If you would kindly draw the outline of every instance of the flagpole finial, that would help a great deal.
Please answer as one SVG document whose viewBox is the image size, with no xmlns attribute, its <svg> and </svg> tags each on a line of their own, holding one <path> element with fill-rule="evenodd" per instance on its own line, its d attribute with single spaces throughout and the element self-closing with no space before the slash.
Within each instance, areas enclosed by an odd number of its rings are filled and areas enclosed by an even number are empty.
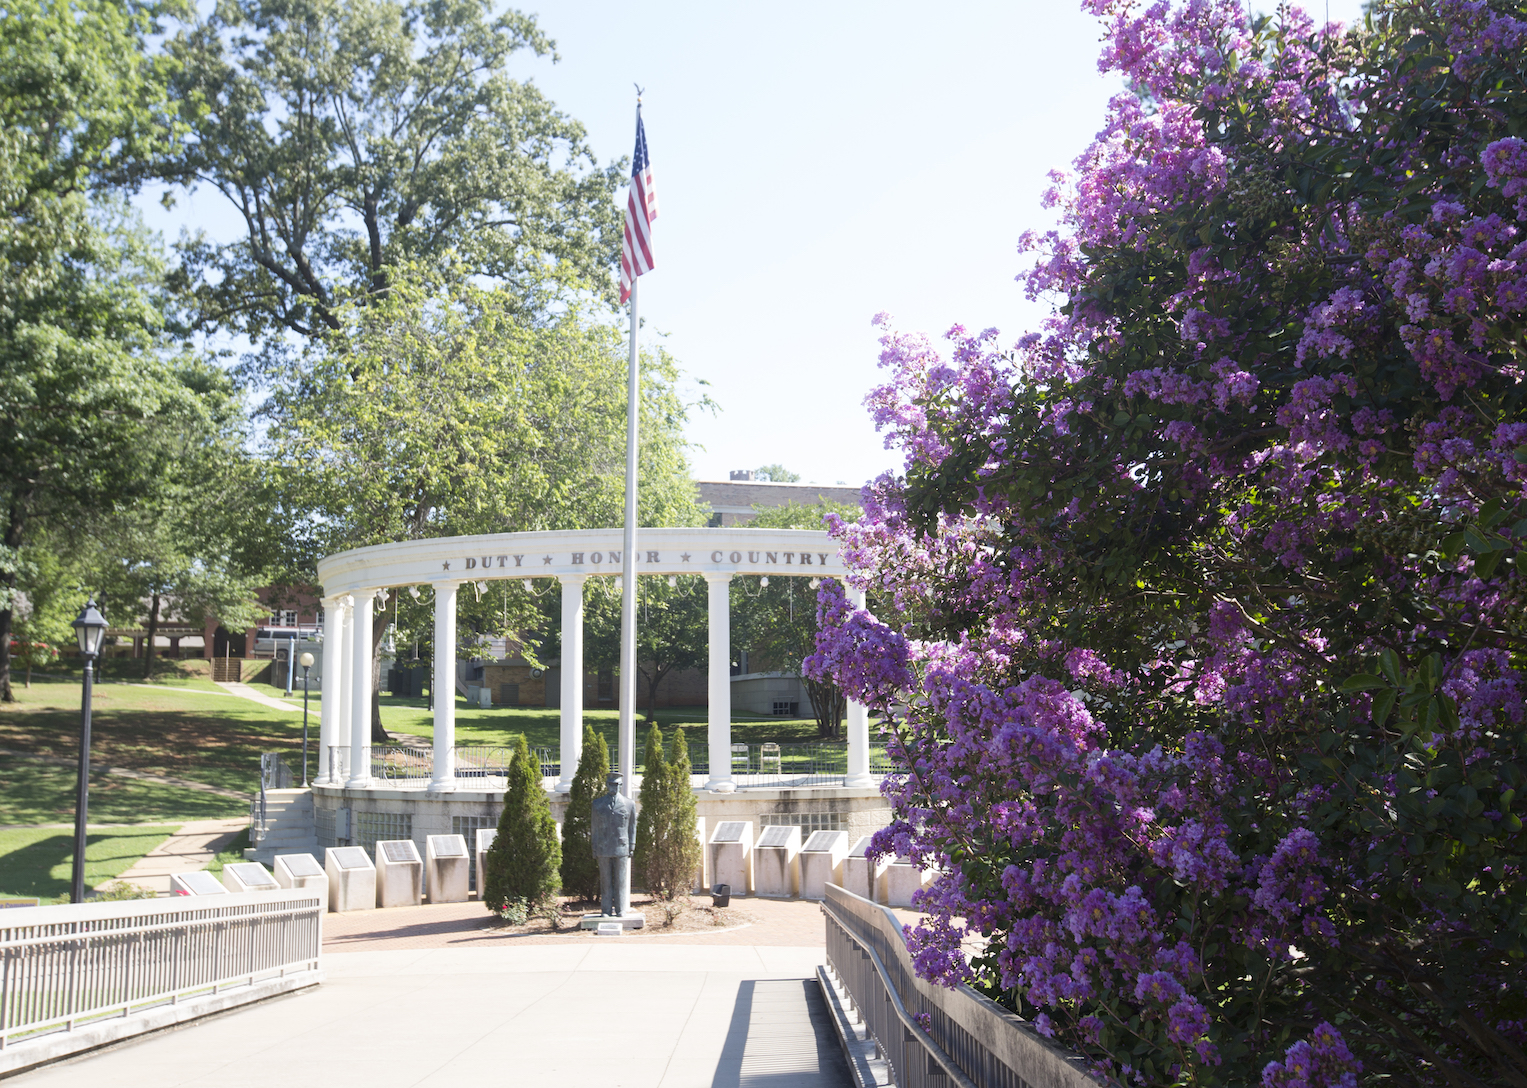
<svg viewBox="0 0 1527 1088">
<path fill-rule="evenodd" d="M 633 84 L 636 90 L 638 106 L 640 106 L 645 89 L 634 83 Z"/>
</svg>

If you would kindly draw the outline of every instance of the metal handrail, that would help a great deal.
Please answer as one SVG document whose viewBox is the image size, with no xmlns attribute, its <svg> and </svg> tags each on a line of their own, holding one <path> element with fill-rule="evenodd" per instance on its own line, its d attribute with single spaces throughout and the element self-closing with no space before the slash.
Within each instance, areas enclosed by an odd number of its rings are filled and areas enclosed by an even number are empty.
<svg viewBox="0 0 1527 1088">
<path fill-rule="evenodd" d="M 824 904 L 827 962 L 891 1069 L 899 1088 L 921 1088 L 931 1079 L 942 1085 L 947 1074 L 934 1046 L 978 1088 L 1022 1088 L 1043 1085 L 1047 1088 L 1098 1088 L 1100 1081 L 1087 1072 L 1087 1058 L 1040 1035 L 1031 1024 L 963 984 L 949 988 L 918 977 L 901 920 L 887 908 L 829 883 Z M 928 1054 L 928 1061 L 907 1060 L 907 1047 L 915 1042 Z"/>
<path fill-rule="evenodd" d="M 868 942 L 860 938 L 829 902 L 824 901 L 821 905 L 823 911 L 837 921 L 844 932 L 870 960 L 880 978 L 892 1010 L 905 1029 L 904 1042 L 916 1041 L 941 1068 L 943 1075 L 947 1075 L 960 1088 L 979 1088 L 976 1084 L 960 1070 L 953 1060 L 923 1029 L 906 1009 L 880 956 Z M 871 1028 L 871 1033 L 882 1053 L 887 1053 L 886 1047 Z M 892 1071 L 896 1072 L 896 1066 L 892 1062 Z"/>
</svg>

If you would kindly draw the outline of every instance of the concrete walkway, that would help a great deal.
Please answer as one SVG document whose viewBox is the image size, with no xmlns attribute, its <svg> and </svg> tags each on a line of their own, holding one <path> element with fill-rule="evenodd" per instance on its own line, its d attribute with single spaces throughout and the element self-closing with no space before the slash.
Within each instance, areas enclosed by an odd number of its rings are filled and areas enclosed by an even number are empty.
<svg viewBox="0 0 1527 1088">
<path fill-rule="evenodd" d="M 120 875 L 102 883 L 100 888 L 119 880 L 150 889 L 162 896 L 170 894 L 170 875 L 202 869 L 249 824 L 247 817 L 230 819 L 195 821 L 184 825 L 174 834 Z"/>
<path fill-rule="evenodd" d="M 18 1076 L 17 1088 L 180 1088 L 254 1088 L 279 1080 L 285 1088 L 458 1088 L 462 1085 L 596 1085 L 600 1088 L 848 1088 L 850 1078 L 811 977 L 824 955 L 822 948 L 710 947 L 606 939 L 549 946 L 349 952 L 324 956 L 327 981 L 320 987 Z"/>
<path fill-rule="evenodd" d="M 214 681 L 221 687 L 225 689 L 228 693 L 257 703 L 268 708 L 291 712 L 301 713 L 303 708 L 299 701 L 295 705 L 259 692 L 249 685 L 239 682 Z"/>
</svg>

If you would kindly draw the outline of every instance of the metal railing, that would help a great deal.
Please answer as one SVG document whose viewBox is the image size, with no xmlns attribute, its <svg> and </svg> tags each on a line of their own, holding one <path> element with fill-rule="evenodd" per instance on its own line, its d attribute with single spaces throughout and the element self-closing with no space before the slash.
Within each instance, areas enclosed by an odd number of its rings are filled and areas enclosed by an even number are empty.
<svg viewBox="0 0 1527 1088">
<path fill-rule="evenodd" d="M 1100 1083 L 1085 1071 L 1086 1059 L 1043 1038 L 1027 1022 L 965 986 L 946 988 L 916 977 L 900 921 L 890 910 L 829 883 L 822 908 L 826 921 L 826 962 L 890 1069 L 892 1083 L 901 1088 L 1097 1088 Z"/>
<path fill-rule="evenodd" d="M 186 998 L 318 968 L 324 902 L 312 891 L 301 890 L 200 899 L 143 900 L 43 907 L 0 915 L 0 1051 L 45 1034 L 69 1032 L 109 1017 L 125 1017 L 159 1005 L 179 1003 Z"/>
<path fill-rule="evenodd" d="M 269 752 L 260 754 L 260 786 L 258 796 L 251 801 L 250 832 L 251 842 L 256 845 L 263 840 L 268 827 L 267 808 L 267 790 L 293 788 L 297 779 L 286 762 L 284 753 Z"/>
<path fill-rule="evenodd" d="M 791 744 L 732 744 L 732 782 L 741 787 L 842 785 L 848 774 L 847 744 L 830 742 Z M 396 746 L 367 746 L 372 779 L 384 783 L 402 785 L 427 783 L 433 776 L 433 752 L 429 747 L 400 745 Z M 509 746 L 463 746 L 453 748 L 456 780 L 480 780 L 485 788 L 503 788 L 514 749 Z M 336 744 L 326 752 L 331 781 L 343 782 L 348 775 L 350 747 Z M 692 775 L 705 776 L 710 774 L 709 745 L 705 739 L 687 741 Z M 533 746 L 532 751 L 540 762 L 542 777 L 560 777 L 561 767 L 558 746 Z M 870 745 L 870 773 L 880 776 L 896 770 L 883 744 Z M 640 745 L 634 752 L 637 774 L 645 768 L 645 745 Z M 611 748 L 611 763 L 618 766 L 619 750 Z M 280 767 L 290 779 L 291 772 L 282 761 Z M 265 761 L 262 756 L 262 805 Z M 263 808 L 259 826 L 264 825 Z"/>
<path fill-rule="evenodd" d="M 433 775 L 433 753 L 431 749 L 408 746 L 375 746 L 369 749 L 372 778 L 389 783 L 429 782 Z M 515 749 L 509 746 L 458 746 L 453 749 L 454 777 L 459 780 L 479 780 L 485 788 L 504 787 Z M 555 748 L 548 746 L 531 747 L 532 755 L 537 759 L 542 777 L 554 777 L 560 774 L 560 765 Z"/>
<path fill-rule="evenodd" d="M 846 744 L 832 742 L 792 743 L 731 744 L 731 773 L 733 782 L 740 787 L 842 785 L 848 774 L 848 753 Z M 708 741 L 702 739 L 687 742 L 692 774 L 708 776 L 711 772 Z M 870 750 L 870 773 L 882 775 L 894 770 L 883 744 L 872 744 Z M 645 765 L 645 745 L 635 750 L 635 765 L 639 772 Z M 619 756 L 615 752 L 612 762 Z"/>
</svg>

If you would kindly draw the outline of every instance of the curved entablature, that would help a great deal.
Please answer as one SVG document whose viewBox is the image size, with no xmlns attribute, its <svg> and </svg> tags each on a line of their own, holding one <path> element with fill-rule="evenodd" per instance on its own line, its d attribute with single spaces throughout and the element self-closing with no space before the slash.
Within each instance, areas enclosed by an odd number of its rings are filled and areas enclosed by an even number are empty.
<svg viewBox="0 0 1527 1088">
<path fill-rule="evenodd" d="M 618 528 L 510 533 L 428 539 L 368 546 L 325 557 L 316 566 L 326 596 L 402 586 L 511 578 L 619 575 L 622 569 L 622 531 Z M 741 574 L 841 577 L 846 573 L 835 542 L 823 531 L 734 528 L 650 528 L 638 530 L 637 574 Z"/>
</svg>

